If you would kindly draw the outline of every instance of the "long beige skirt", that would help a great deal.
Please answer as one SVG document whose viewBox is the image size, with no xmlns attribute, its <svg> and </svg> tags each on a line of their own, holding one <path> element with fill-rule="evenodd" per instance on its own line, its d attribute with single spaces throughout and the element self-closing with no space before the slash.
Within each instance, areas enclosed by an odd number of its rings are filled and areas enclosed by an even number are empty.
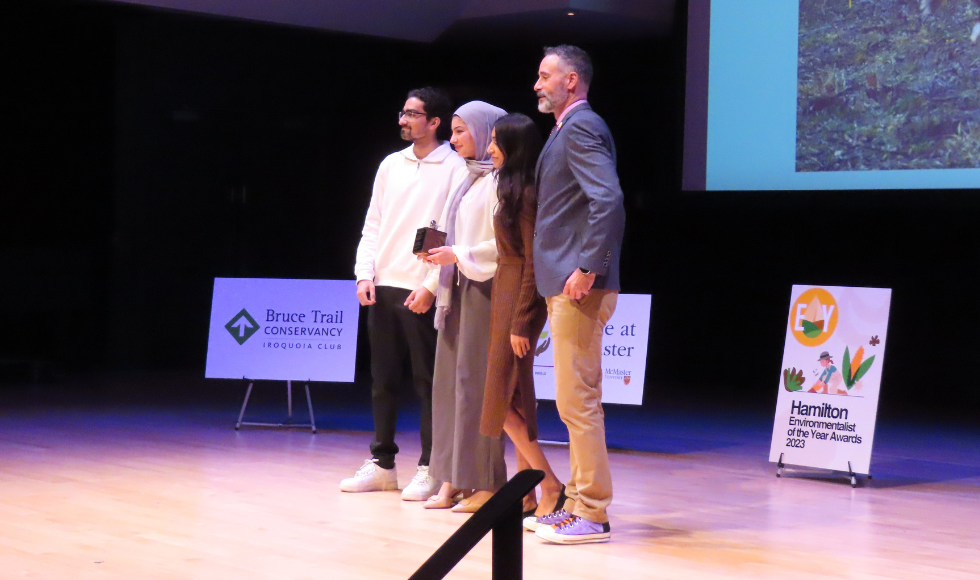
<svg viewBox="0 0 980 580">
<path fill-rule="evenodd" d="M 506 481 L 506 468 L 504 460 L 504 438 L 493 438 L 479 434 L 487 369 L 492 281 L 474 282 L 459 274 L 454 273 L 460 284 L 453 286 L 451 308 L 445 319 L 444 327 L 438 334 L 433 385 L 433 443 L 430 464 L 430 474 L 436 479 L 450 482 L 454 488 L 497 491 Z"/>
</svg>

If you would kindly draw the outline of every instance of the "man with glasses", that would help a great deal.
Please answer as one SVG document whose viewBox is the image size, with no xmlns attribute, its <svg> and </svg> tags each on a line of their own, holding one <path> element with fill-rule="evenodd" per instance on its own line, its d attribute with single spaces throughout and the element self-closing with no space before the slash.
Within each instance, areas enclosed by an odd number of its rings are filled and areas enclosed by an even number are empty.
<svg viewBox="0 0 980 580">
<path fill-rule="evenodd" d="M 428 468 L 432 441 L 431 398 L 436 339 L 433 304 L 435 288 L 422 285 L 429 269 L 411 253 L 417 229 L 440 219 L 453 175 L 466 164 L 439 135 L 448 133 L 452 111 L 450 100 L 442 91 L 428 87 L 411 91 L 398 117 L 402 139 L 412 142 L 410 146 L 385 158 L 379 168 L 356 256 L 357 295 L 361 304 L 368 307 L 368 330 L 371 353 L 372 399 L 376 434 L 370 446 L 372 455 L 353 476 L 341 482 L 341 491 L 350 492 L 398 490 L 395 459 L 398 449 L 395 439 L 399 392 L 405 361 L 410 362 L 414 386 L 422 402 L 420 434 L 422 451 L 415 477 L 402 493 L 403 501 L 421 501 L 436 493 L 441 483 L 429 477 Z"/>
</svg>

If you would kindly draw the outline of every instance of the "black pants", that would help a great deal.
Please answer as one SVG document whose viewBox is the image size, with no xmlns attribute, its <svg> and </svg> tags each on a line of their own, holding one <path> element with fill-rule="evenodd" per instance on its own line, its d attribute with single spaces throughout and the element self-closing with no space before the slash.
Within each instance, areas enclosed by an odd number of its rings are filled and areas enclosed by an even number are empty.
<svg viewBox="0 0 980 580">
<path fill-rule="evenodd" d="M 391 469 L 394 465 L 398 448 L 395 442 L 400 384 L 406 357 L 410 361 L 414 387 L 422 402 L 420 433 L 422 453 L 418 464 L 428 466 L 432 444 L 432 384 L 437 333 L 434 327 L 434 306 L 423 316 L 412 312 L 404 304 L 410 290 L 387 286 L 376 286 L 376 304 L 368 307 L 368 331 L 371 351 L 372 397 L 376 435 L 370 446 L 372 454 L 382 468 Z"/>
</svg>

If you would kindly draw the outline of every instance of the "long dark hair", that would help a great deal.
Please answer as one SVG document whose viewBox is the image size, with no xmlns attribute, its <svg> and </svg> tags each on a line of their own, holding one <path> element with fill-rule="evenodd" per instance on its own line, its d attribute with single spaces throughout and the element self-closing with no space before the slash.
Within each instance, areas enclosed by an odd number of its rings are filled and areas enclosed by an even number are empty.
<svg viewBox="0 0 980 580">
<path fill-rule="evenodd" d="M 497 212 L 502 218 L 507 227 L 512 227 L 518 220 L 522 207 L 526 204 L 534 204 L 534 184 L 536 163 L 543 146 L 543 140 L 538 128 L 529 116 L 519 113 L 510 113 L 498 119 L 494 125 L 497 146 L 504 155 L 504 161 L 498 172 L 498 202 Z"/>
</svg>

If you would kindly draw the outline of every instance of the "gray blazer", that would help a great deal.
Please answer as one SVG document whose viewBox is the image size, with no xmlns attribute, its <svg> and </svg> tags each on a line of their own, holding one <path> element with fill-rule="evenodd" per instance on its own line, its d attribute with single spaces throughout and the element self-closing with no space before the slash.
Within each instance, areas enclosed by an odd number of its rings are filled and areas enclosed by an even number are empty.
<svg viewBox="0 0 980 580">
<path fill-rule="evenodd" d="M 536 170 L 537 199 L 538 203 L 533 255 L 537 289 L 541 295 L 547 297 L 561 294 L 568 277 L 579 267 L 594 271 L 597 275 L 593 288 L 620 291 L 619 262 L 625 222 L 623 196 L 616 170 L 616 154 L 613 139 L 605 122 L 585 103 L 569 111 L 560 127 L 552 132 L 539 157 Z"/>
</svg>

